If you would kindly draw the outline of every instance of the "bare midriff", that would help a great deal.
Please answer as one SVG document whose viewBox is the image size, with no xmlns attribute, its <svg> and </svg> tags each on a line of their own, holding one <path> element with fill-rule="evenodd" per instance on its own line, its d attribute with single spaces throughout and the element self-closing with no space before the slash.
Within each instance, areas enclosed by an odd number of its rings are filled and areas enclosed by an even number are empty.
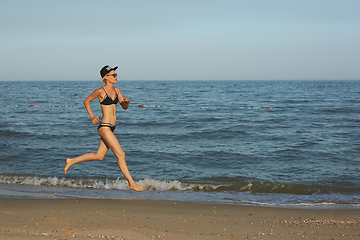
<svg viewBox="0 0 360 240">
<path fill-rule="evenodd" d="M 113 105 L 101 105 L 102 113 L 102 118 L 101 123 L 109 123 L 113 125 L 114 127 L 116 124 L 116 104 L 111 104 Z"/>
</svg>

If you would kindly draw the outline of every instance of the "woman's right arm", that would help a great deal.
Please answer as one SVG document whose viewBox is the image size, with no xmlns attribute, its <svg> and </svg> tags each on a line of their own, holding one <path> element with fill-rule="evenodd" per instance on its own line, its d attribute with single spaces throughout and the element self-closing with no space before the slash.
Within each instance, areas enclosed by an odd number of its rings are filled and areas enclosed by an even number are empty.
<svg viewBox="0 0 360 240">
<path fill-rule="evenodd" d="M 94 124 L 98 124 L 99 122 L 99 118 L 94 115 L 91 108 L 90 103 L 92 101 L 97 98 L 101 95 L 101 90 L 99 89 L 97 89 L 85 99 L 84 102 L 85 107 L 88 113 L 91 118 L 92 123 Z"/>
</svg>

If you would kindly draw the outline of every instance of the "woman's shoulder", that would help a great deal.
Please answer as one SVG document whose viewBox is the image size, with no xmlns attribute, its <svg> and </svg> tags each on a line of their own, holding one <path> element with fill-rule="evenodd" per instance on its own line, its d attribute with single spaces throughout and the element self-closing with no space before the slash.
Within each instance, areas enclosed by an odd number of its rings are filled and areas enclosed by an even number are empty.
<svg viewBox="0 0 360 240">
<path fill-rule="evenodd" d="M 99 93 L 103 93 L 104 91 L 103 87 L 101 87 L 96 89 L 95 88 L 94 92 Z"/>
<path fill-rule="evenodd" d="M 114 88 L 118 94 L 119 93 L 121 92 L 119 88 L 118 87 L 114 87 Z"/>
<path fill-rule="evenodd" d="M 99 96 L 104 94 L 104 91 L 102 87 L 95 89 L 92 94 L 92 95 Z"/>
</svg>

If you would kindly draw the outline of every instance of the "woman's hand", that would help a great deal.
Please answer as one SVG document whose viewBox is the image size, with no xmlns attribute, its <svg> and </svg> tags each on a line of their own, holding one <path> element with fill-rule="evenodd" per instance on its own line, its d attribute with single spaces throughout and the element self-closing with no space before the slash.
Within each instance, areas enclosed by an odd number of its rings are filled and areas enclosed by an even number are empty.
<svg viewBox="0 0 360 240">
<path fill-rule="evenodd" d="M 99 118 L 95 116 L 91 118 L 92 124 L 98 124 L 99 122 Z"/>
<path fill-rule="evenodd" d="M 128 106 L 129 108 L 130 99 L 127 97 L 123 97 L 123 101 L 121 102 L 120 103 L 121 107 L 125 110 L 127 110 Z"/>
<path fill-rule="evenodd" d="M 128 97 L 124 97 L 123 100 L 124 102 L 128 104 L 129 102 L 130 104 L 130 99 Z"/>
</svg>

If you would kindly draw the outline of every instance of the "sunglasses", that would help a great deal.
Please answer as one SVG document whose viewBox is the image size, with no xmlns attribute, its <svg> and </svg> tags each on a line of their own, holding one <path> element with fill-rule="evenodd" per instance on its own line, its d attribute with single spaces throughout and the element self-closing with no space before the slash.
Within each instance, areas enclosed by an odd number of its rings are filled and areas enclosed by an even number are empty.
<svg viewBox="0 0 360 240">
<path fill-rule="evenodd" d="M 110 75 L 106 75 L 109 76 L 117 77 L 117 74 L 108 74 Z"/>
</svg>

